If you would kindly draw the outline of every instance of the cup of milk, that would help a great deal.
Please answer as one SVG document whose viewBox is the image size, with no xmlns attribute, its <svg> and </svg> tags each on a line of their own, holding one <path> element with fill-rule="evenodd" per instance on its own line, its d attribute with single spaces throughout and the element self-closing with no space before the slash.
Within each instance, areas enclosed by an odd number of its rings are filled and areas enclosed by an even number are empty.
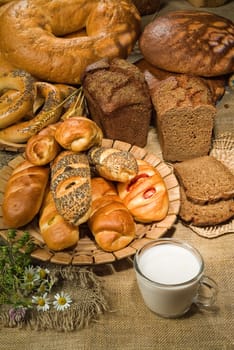
<svg viewBox="0 0 234 350">
<path fill-rule="evenodd" d="M 215 303 L 217 292 L 217 285 L 214 280 L 204 274 L 204 261 L 199 251 L 190 245 L 182 241 L 169 238 L 161 238 L 163 239 L 154 240 L 146 244 L 136 252 L 134 259 L 134 267 L 139 288 L 144 301 L 150 310 L 163 317 L 174 318 L 182 316 L 190 309 L 194 302 L 198 307 L 209 308 Z"/>
</svg>

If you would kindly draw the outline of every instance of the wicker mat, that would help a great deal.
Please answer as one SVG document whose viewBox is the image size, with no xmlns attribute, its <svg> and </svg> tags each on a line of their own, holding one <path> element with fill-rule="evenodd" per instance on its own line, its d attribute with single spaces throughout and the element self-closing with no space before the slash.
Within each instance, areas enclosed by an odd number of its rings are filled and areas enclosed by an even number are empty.
<svg viewBox="0 0 234 350">
<path fill-rule="evenodd" d="M 68 266 L 64 267 L 58 266 L 49 266 L 49 272 L 55 282 L 54 286 L 49 294 L 51 299 L 58 293 L 68 293 L 72 300 L 70 307 L 63 311 L 58 311 L 55 309 L 51 309 L 45 312 L 34 309 L 27 309 L 26 314 L 21 319 L 20 313 L 14 317 L 10 314 L 11 306 L 0 306 L 0 325 L 4 327 L 9 327 L 28 328 L 36 330 L 44 330 L 53 329 L 66 332 L 82 328 L 90 324 L 91 321 L 98 319 L 99 315 L 105 312 L 108 308 L 108 304 L 100 281 L 95 273 L 89 269 Z"/>
</svg>

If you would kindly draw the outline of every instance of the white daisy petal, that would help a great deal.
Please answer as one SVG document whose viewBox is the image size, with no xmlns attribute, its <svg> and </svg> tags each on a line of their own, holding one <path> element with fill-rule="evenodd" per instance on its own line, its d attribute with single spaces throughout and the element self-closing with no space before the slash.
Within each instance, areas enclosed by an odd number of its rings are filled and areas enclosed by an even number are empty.
<svg viewBox="0 0 234 350">
<path fill-rule="evenodd" d="M 32 299 L 32 303 L 36 304 L 37 305 L 36 307 L 38 311 L 45 311 L 49 310 L 50 306 L 49 307 L 50 302 L 48 297 L 47 299 L 47 293 L 43 293 L 45 294 L 42 296 L 33 296 Z"/>
<path fill-rule="evenodd" d="M 70 307 L 70 305 L 72 302 L 72 300 L 69 294 L 62 292 L 60 294 L 58 293 L 54 296 L 55 300 L 53 301 L 53 305 L 56 310 L 61 311 L 62 311 Z"/>
</svg>

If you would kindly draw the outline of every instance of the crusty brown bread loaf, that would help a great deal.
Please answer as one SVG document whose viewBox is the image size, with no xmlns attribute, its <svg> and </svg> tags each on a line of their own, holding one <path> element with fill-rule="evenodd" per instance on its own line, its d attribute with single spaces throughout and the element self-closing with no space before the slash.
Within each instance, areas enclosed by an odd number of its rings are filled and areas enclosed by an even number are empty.
<svg viewBox="0 0 234 350">
<path fill-rule="evenodd" d="M 146 26 L 139 40 L 139 47 L 145 59 L 153 65 L 159 68 L 174 72 L 191 74 L 209 77 L 232 73 L 234 70 L 234 49 L 233 45 L 234 39 L 234 25 L 232 21 L 228 19 L 206 11 L 183 10 L 169 12 L 156 18 Z"/>
<path fill-rule="evenodd" d="M 126 247 L 135 237 L 136 230 L 133 218 L 129 211 L 117 194 L 117 191 L 112 183 L 100 177 L 92 178 L 91 182 L 92 186 L 92 209 L 91 214 L 88 220 L 88 225 L 98 245 L 105 251 L 115 251 Z"/>
<path fill-rule="evenodd" d="M 216 77 L 200 77 L 205 84 L 207 85 L 211 92 L 212 98 L 214 104 L 218 102 L 223 96 L 225 92 L 225 88 L 227 84 L 229 77 L 230 76 L 220 76 Z M 150 72 L 153 76 L 159 80 L 163 80 L 171 76 L 176 76 L 182 74 L 180 73 L 171 72 L 164 70 L 163 70 L 154 66 L 148 62 L 143 58 L 140 59 L 134 63 L 144 74 L 148 72 Z"/>
<path fill-rule="evenodd" d="M 91 148 L 88 153 L 88 157 L 89 163 L 95 175 L 101 176 L 110 181 L 125 182 L 130 180 L 137 175 L 138 169 L 137 161 L 133 154 L 127 151 L 116 149 L 115 148 L 101 147 L 96 146 Z"/>
<path fill-rule="evenodd" d="M 213 104 L 210 91 L 206 85 L 197 77 L 185 75 L 172 76 L 159 82 L 151 73 L 147 73 L 146 78 L 149 88 L 153 104 L 156 111 L 156 126 L 164 160 L 173 162 L 180 161 L 206 155 L 209 153 L 211 146 L 212 133 L 214 125 L 214 120 L 216 113 L 216 108 Z"/>
<path fill-rule="evenodd" d="M 152 110 L 152 105 L 147 85 L 144 79 L 144 76 L 138 68 L 126 60 L 116 58 L 109 62 L 105 61 L 100 61 L 93 65 L 88 67 L 83 78 L 82 83 L 91 118 L 96 122 L 103 131 L 104 137 L 116 140 L 120 140 L 126 142 L 142 147 L 146 145 Z"/>
<path fill-rule="evenodd" d="M 234 176 L 228 168 L 223 163 L 212 156 L 204 156 L 174 164 L 174 170 L 180 184 L 184 189 L 187 198 L 194 203 L 201 204 L 214 203 L 224 199 L 230 199 L 234 197 Z"/>
<path fill-rule="evenodd" d="M 28 161 L 26 159 L 16 167 L 8 180 L 4 194 L 2 207 L 3 215 L 3 220 L 6 226 L 10 228 L 16 228 L 21 227 L 29 223 L 39 212 L 43 199 L 49 176 L 49 169 L 45 167 L 36 166 Z"/>
<path fill-rule="evenodd" d="M 49 249 L 56 251 L 60 251 L 74 246 L 78 242 L 79 236 L 79 227 L 70 224 L 69 222 L 65 221 L 63 217 L 59 214 L 57 210 L 54 202 L 53 197 L 50 191 L 48 191 L 45 197 L 40 211 L 39 224 L 40 232 L 45 242 Z"/>
<path fill-rule="evenodd" d="M 87 157 L 85 153 L 75 153 L 71 151 L 62 151 L 55 159 L 51 165 L 51 180 L 50 189 L 57 209 L 60 215 L 62 215 L 70 224 L 78 226 L 86 221 L 90 215 L 91 207 L 91 180 L 90 169 Z"/>
</svg>

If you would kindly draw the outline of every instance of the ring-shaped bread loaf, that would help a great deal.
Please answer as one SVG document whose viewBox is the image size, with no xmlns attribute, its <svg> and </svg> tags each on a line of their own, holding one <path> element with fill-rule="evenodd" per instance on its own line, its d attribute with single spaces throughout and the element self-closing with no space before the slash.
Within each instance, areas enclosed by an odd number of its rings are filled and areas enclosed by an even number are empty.
<svg viewBox="0 0 234 350">
<path fill-rule="evenodd" d="M 44 98 L 44 103 L 40 110 L 36 114 L 33 118 L 28 121 L 23 121 L 10 126 L 4 129 L 0 130 L 0 143 L 8 142 L 15 143 L 23 143 L 28 141 L 30 137 L 38 133 L 44 128 L 49 125 L 57 122 L 60 118 L 62 111 L 62 106 L 63 96 L 60 89 L 56 84 L 52 84 L 45 82 L 35 82 L 34 87 L 35 85 L 38 94 Z"/>
<path fill-rule="evenodd" d="M 32 113 L 34 97 L 35 97 L 34 78 L 28 73 L 24 71 L 19 70 L 15 70 L 3 75 L 0 78 L 0 129 L 7 127 L 19 121 L 29 113 L 30 115 Z"/>
<path fill-rule="evenodd" d="M 131 1 L 127 0 L 59 0 L 52 1 L 44 0 L 19 0 L 12 3 L 2 14 L 0 20 L 0 50 L 7 61 L 18 67 L 27 71 L 37 78 L 46 81 L 74 84 L 80 83 L 80 78 L 86 66 L 104 57 L 112 58 L 117 57 L 126 58 L 133 48 L 141 32 L 141 18 L 138 11 Z M 85 29 L 85 35 L 79 33 Z M 70 35 L 78 31 L 77 35 Z"/>
</svg>

